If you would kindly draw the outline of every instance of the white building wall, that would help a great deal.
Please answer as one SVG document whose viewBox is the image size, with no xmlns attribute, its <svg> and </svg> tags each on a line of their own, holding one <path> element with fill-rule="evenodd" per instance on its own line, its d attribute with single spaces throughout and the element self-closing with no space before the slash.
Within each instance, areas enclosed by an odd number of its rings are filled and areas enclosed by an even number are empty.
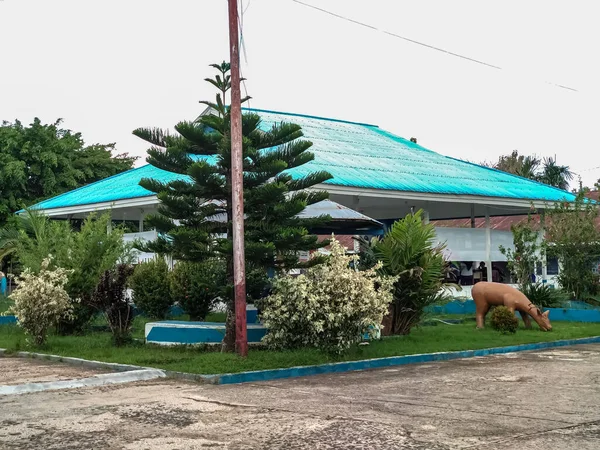
<svg viewBox="0 0 600 450">
<path fill-rule="evenodd" d="M 453 261 L 486 261 L 486 230 L 481 228 L 455 228 L 439 227 L 435 229 L 438 243 L 446 243 L 446 248 L 445 253 L 448 260 Z M 507 248 L 514 249 L 512 233 L 509 231 L 491 230 L 491 261 L 506 261 L 506 257 L 500 252 L 499 247 L 501 245 Z"/>
</svg>

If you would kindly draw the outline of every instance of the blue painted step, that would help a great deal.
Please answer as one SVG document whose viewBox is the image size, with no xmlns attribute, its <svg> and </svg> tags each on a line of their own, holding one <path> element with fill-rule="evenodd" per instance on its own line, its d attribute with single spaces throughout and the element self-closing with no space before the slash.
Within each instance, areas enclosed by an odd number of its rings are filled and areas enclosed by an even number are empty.
<svg viewBox="0 0 600 450">
<path fill-rule="evenodd" d="M 146 342 L 163 345 L 184 345 L 207 344 L 216 344 L 221 343 L 225 334 L 225 323 L 198 322 L 176 321 L 160 321 L 146 324 L 145 329 Z M 266 334 L 266 328 L 259 324 L 248 324 L 247 329 L 248 343 L 259 343 Z"/>
<path fill-rule="evenodd" d="M 12 324 L 17 322 L 16 317 L 13 315 L 1 316 L 0 314 L 0 325 Z"/>
</svg>

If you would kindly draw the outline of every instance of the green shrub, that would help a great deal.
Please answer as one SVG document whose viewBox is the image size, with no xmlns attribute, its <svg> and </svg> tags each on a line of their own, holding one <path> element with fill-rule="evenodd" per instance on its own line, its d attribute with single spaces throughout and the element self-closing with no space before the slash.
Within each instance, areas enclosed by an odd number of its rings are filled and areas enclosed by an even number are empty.
<svg viewBox="0 0 600 450">
<path fill-rule="evenodd" d="M 179 304 L 185 313 L 189 314 L 191 321 L 203 321 L 214 305 L 222 290 L 226 283 L 226 273 L 224 261 L 216 259 L 210 259 L 199 263 L 182 261 L 177 263 L 170 274 L 170 280 L 172 299 Z"/>
<path fill-rule="evenodd" d="M 444 290 L 446 274 L 449 269 L 443 254 L 444 246 L 435 244 L 435 230 L 433 224 L 425 224 L 422 217 L 422 209 L 416 213 L 407 215 L 404 219 L 395 222 L 380 242 L 375 243 L 374 254 L 383 264 L 380 272 L 385 275 L 396 276 L 397 280 L 394 287 L 394 299 L 390 308 L 390 313 L 386 320 L 387 325 L 386 334 L 409 334 L 411 329 L 421 321 L 427 307 L 447 301 L 447 295 Z"/>
<path fill-rule="evenodd" d="M 263 340 L 270 347 L 278 349 L 288 349 L 304 347 L 315 347 L 333 353 L 342 353 L 358 342 L 364 333 L 372 333 L 376 332 L 392 298 L 391 290 L 395 278 L 381 278 L 373 269 L 366 271 L 358 271 L 350 267 L 351 256 L 346 256 L 344 248 L 334 239 L 331 244 L 331 255 L 326 262 L 307 269 L 305 273 L 296 277 L 287 275 L 275 280 L 272 295 L 258 302 L 262 320 L 269 332 Z"/>
<path fill-rule="evenodd" d="M 125 264 L 121 264 L 112 269 L 105 271 L 101 277 L 92 297 L 92 304 L 103 312 L 113 335 L 113 341 L 116 346 L 121 346 L 131 341 L 131 327 L 134 319 L 133 308 L 126 295 L 127 281 L 133 272 L 133 266 Z"/>
<path fill-rule="evenodd" d="M 166 319 L 170 307 L 173 303 L 170 291 L 168 266 L 163 258 L 157 257 L 156 259 L 139 264 L 135 269 L 133 274 L 130 279 L 130 286 L 133 291 L 133 299 L 136 306 L 147 316 L 153 319 Z"/>
<path fill-rule="evenodd" d="M 18 287 L 9 298 L 15 302 L 8 311 L 17 317 L 19 326 L 23 328 L 27 334 L 31 336 L 35 345 L 41 345 L 45 343 L 49 329 L 56 324 L 62 317 L 69 316 L 72 311 L 72 304 L 65 289 L 71 271 L 61 268 L 49 269 L 51 258 L 47 258 L 41 262 L 38 274 L 26 268 L 18 279 Z"/>
<path fill-rule="evenodd" d="M 68 221 L 56 221 L 36 211 L 27 211 L 16 219 L 16 228 L 0 230 L 0 254 L 14 254 L 22 267 L 28 268 L 34 273 L 39 273 L 43 261 L 51 255 L 50 269 L 58 267 L 70 270 L 71 274 L 65 288 L 71 300 L 72 306 L 69 319 L 61 319 L 58 326 L 60 333 L 67 334 L 81 332 L 90 321 L 95 313 L 95 309 L 91 304 L 91 297 L 102 274 L 120 261 L 125 262 L 131 258 L 131 247 L 123 242 L 123 232 L 117 229 L 107 234 L 107 229 L 111 219 L 109 212 L 102 215 L 90 214 L 83 222 L 79 232 L 75 231 Z"/>
<path fill-rule="evenodd" d="M 498 306 L 493 309 L 491 316 L 491 324 L 492 328 L 504 334 L 511 333 L 516 333 L 518 326 L 518 320 L 515 315 L 509 309 L 504 306 Z"/>
<path fill-rule="evenodd" d="M 547 308 L 560 307 L 564 301 L 568 300 L 568 295 L 562 291 L 541 283 L 529 283 L 521 287 L 522 293 L 534 304 L 540 308 Z"/>
</svg>

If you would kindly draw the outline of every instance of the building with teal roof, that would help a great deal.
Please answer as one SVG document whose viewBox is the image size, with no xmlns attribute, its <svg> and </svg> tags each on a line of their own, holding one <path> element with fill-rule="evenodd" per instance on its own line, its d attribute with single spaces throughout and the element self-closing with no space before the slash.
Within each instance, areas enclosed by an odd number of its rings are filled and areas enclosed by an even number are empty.
<svg viewBox="0 0 600 450">
<path fill-rule="evenodd" d="M 377 220 L 387 223 L 418 209 L 423 209 L 427 219 L 449 219 L 526 214 L 532 206 L 542 210 L 549 204 L 559 201 L 573 201 L 574 194 L 527 179 L 439 154 L 408 140 L 381 129 L 374 125 L 297 114 L 245 108 L 260 115 L 265 128 L 282 121 L 295 123 L 301 126 L 305 137 L 313 143 L 314 161 L 290 171 L 293 176 L 324 169 L 333 175 L 333 179 L 318 187 L 329 191 L 331 200 Z M 93 211 L 111 210 L 114 221 L 138 221 L 140 233 L 144 232 L 143 217 L 155 211 L 158 201 L 155 195 L 138 185 L 142 177 L 168 181 L 182 177 L 147 164 L 41 202 L 33 207 L 57 219 L 81 218 Z M 458 237 L 460 243 L 448 244 L 451 259 L 464 260 L 501 261 L 504 257 L 496 251 L 499 242 L 506 244 L 506 236 L 495 238 L 489 229 L 467 229 L 470 234 Z"/>
</svg>

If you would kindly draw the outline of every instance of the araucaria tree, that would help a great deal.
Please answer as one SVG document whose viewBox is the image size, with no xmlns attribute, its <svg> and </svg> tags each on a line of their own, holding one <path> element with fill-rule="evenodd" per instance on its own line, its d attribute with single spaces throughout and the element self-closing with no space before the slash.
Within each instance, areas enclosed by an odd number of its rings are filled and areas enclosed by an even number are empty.
<svg viewBox="0 0 600 450">
<path fill-rule="evenodd" d="M 139 184 L 158 195 L 160 202 L 158 213 L 148 218 L 148 223 L 159 231 L 159 238 L 146 246 L 147 250 L 162 254 L 168 254 L 177 260 L 201 261 L 209 257 L 220 257 L 226 260 L 228 282 L 220 295 L 229 303 L 224 348 L 233 351 L 235 340 L 235 316 L 232 285 L 233 273 L 232 232 L 230 111 L 226 103 L 226 95 L 230 88 L 229 63 L 211 65 L 219 72 L 214 79 L 205 79 L 218 89 L 215 102 L 201 101 L 210 108 L 194 122 L 181 122 L 175 126 L 176 134 L 156 129 L 136 129 L 134 134 L 152 144 L 147 161 L 158 168 L 183 175 L 179 180 L 166 183 L 146 178 Z M 326 244 L 308 232 L 308 228 L 321 224 L 330 218 L 325 216 L 314 219 L 303 219 L 296 217 L 306 206 L 327 199 L 327 192 L 307 189 L 332 178 L 327 172 L 315 172 L 302 176 L 291 176 L 287 171 L 312 161 L 315 156 L 308 151 L 312 144 L 304 138 L 300 126 L 289 123 L 279 123 L 266 127 L 257 113 L 245 112 L 242 119 L 244 171 L 245 231 L 246 268 L 274 272 L 299 266 L 297 252 L 316 249 Z"/>
</svg>

